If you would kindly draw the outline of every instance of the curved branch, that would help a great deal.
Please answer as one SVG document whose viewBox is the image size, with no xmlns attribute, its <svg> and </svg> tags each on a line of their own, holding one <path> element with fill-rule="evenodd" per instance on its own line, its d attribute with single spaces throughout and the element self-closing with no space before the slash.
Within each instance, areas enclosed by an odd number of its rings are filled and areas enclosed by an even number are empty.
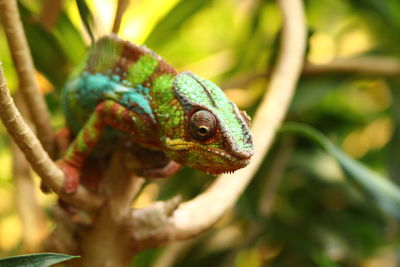
<svg viewBox="0 0 400 267">
<path fill-rule="evenodd" d="M 54 134 L 50 122 L 50 115 L 43 97 L 36 81 L 34 67 L 28 45 L 20 18 L 16 0 L 0 0 L 0 15 L 2 23 L 4 27 L 11 53 L 20 82 L 20 88 L 26 102 L 27 102 L 29 111 L 36 128 L 39 139 L 48 153 L 53 156 L 54 150 Z"/>
<path fill-rule="evenodd" d="M 2 63 L 0 60 L 0 117 L 6 128 L 18 146 L 24 153 L 26 157 L 35 171 L 43 180 L 43 182 L 63 199 L 82 208 L 82 209 L 91 210 L 100 207 L 102 204 L 102 200 L 97 196 L 90 193 L 81 186 L 79 188 L 76 194 L 72 195 L 65 195 L 62 190 L 64 178 L 64 174 L 50 158 L 32 131 L 24 121 L 14 103 L 6 84 L 2 67 Z"/>
<path fill-rule="evenodd" d="M 309 62 L 305 63 L 303 73 L 307 75 L 315 75 L 331 73 L 353 73 L 365 75 L 384 76 L 400 76 L 400 61 L 396 59 L 381 57 L 361 57 L 363 58 L 345 59 L 335 59 L 330 62 L 326 64 L 319 65 L 310 63 Z"/>
<path fill-rule="evenodd" d="M 208 190 L 194 199 L 181 205 L 174 213 L 170 220 L 171 224 L 175 230 L 171 232 L 171 238 L 185 238 L 196 234 L 206 229 L 216 222 L 222 214 L 234 204 L 249 182 L 261 164 L 272 143 L 276 132 L 284 118 L 293 95 L 301 70 L 304 55 L 306 39 L 303 5 L 302 0 L 279 0 L 278 4 L 283 14 L 284 22 L 282 36 L 282 44 L 276 68 L 272 75 L 268 93 L 264 97 L 255 115 L 252 128 L 254 145 L 256 150 L 253 158 L 249 166 L 230 175 L 222 175 L 217 180 Z"/>
<path fill-rule="evenodd" d="M 249 166 L 230 175 L 223 175 L 218 178 L 207 191 L 190 201 L 181 204 L 165 222 L 164 231 L 156 231 L 157 236 L 150 234 L 144 236 L 139 227 L 132 231 L 135 240 L 143 240 L 143 246 L 148 246 L 148 242 L 155 239 L 159 242 L 188 238 L 205 230 L 215 223 L 225 211 L 232 207 L 240 195 L 244 190 L 261 164 L 272 143 L 276 132 L 284 118 L 293 95 L 302 68 L 306 38 L 303 4 L 301 0 L 279 0 L 278 3 L 283 15 L 284 20 L 282 40 L 278 62 L 272 77 L 268 92 L 264 97 L 255 116 L 252 131 L 256 152 Z M 145 212 L 142 210 L 132 210 L 130 220 L 135 229 L 135 221 L 139 221 L 140 214 Z"/>
<path fill-rule="evenodd" d="M 40 245 L 47 233 L 48 229 L 45 226 L 45 216 L 43 211 L 38 204 L 35 192 L 35 186 L 31 175 L 30 166 L 23 153 L 17 146 L 15 142 L 11 142 L 11 148 L 13 159 L 13 166 L 12 170 L 14 183 L 15 199 L 17 209 L 20 220 L 23 227 L 22 237 L 24 249 L 28 252 L 34 252 L 39 250 Z M 31 121 L 25 102 L 19 90 L 14 97 L 16 106 L 20 111 L 22 115 L 28 123 Z"/>
</svg>

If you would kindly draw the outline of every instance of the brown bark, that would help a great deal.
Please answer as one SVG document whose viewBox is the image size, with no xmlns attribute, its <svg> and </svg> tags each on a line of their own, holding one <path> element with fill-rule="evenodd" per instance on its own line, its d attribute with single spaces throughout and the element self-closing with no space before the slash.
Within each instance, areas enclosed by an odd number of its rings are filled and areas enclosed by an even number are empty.
<svg viewBox="0 0 400 267">
<path fill-rule="evenodd" d="M 119 31 L 122 20 L 123 15 L 129 6 L 130 0 L 118 0 L 118 3 L 115 16 L 113 25 L 112 32 L 117 34 Z"/>
<path fill-rule="evenodd" d="M 54 134 L 50 122 L 50 115 L 43 97 L 39 89 L 35 76 L 35 71 L 29 48 L 20 18 L 16 0 L 0 0 L 0 16 L 7 38 L 7 39 L 18 76 L 20 84 L 20 88 L 28 107 L 31 116 L 37 131 L 39 139 L 46 151 L 52 156 L 54 156 Z"/>
<path fill-rule="evenodd" d="M 107 169 L 103 176 L 105 192 L 107 201 L 103 208 L 98 211 L 96 219 L 85 234 L 83 236 L 82 245 L 82 266 L 94 267 L 99 266 L 129 266 L 131 260 L 135 252 L 132 246 L 127 227 L 124 223 L 125 219 L 129 214 L 130 207 L 134 198 L 139 191 L 145 180 L 133 175 L 131 170 L 124 163 L 125 161 L 123 157 L 126 152 L 116 151 L 113 155 L 110 165 Z"/>
<path fill-rule="evenodd" d="M 365 57 L 341 59 L 340 58 L 334 59 L 330 62 L 325 64 L 314 64 L 309 62 L 305 62 L 303 67 L 302 74 L 304 76 L 313 76 L 333 74 L 347 74 L 369 76 L 395 77 L 400 76 L 400 60 L 391 58 L 373 56 L 375 57 Z M 268 69 L 262 72 L 240 75 L 231 79 L 224 84 L 224 87 L 230 88 L 231 87 L 246 87 L 248 84 L 256 79 L 262 78 L 267 79 L 270 75 L 272 71 Z"/>
<path fill-rule="evenodd" d="M 64 174 L 50 158 L 32 131 L 25 122 L 17 109 L 6 85 L 1 60 L 0 62 L 0 117 L 7 130 L 20 149 L 22 150 L 35 172 L 41 177 L 46 186 L 48 187 L 68 202 L 76 205 L 83 209 L 92 210 L 101 206 L 102 204 L 102 199 L 98 196 L 91 194 L 81 186 L 78 189 L 77 193 L 73 195 L 66 195 L 62 190 L 64 179 Z"/>
<path fill-rule="evenodd" d="M 31 253 L 40 251 L 41 244 L 48 231 L 45 224 L 45 217 L 43 212 L 39 206 L 35 194 L 35 186 L 32 179 L 29 164 L 24 155 L 15 143 L 16 142 L 12 142 L 11 147 L 12 147 L 13 163 L 13 174 L 14 186 L 17 210 L 21 221 L 23 232 L 22 234 L 24 251 Z M 28 112 L 23 101 L 22 95 L 18 92 L 16 96 L 16 104 L 20 109 L 25 118 L 27 118 Z"/>
<path fill-rule="evenodd" d="M 302 65 L 305 47 L 305 30 L 302 0 L 278 0 L 284 19 L 282 45 L 276 69 L 273 73 L 269 90 L 263 99 L 255 116 L 252 129 L 256 153 L 248 167 L 233 174 L 220 176 L 208 190 L 194 199 L 179 205 L 180 201 L 177 197 L 169 201 L 153 203 L 150 207 L 139 209 L 130 209 L 131 203 L 143 183 L 143 179 L 130 175 L 131 171 L 124 163 L 129 161 L 122 160 L 123 153 L 117 151 L 114 155 L 109 167 L 103 175 L 102 192 L 103 198 L 90 194 L 81 185 L 76 194 L 67 196 L 62 193 L 63 174 L 51 160 L 34 135 L 23 121 L 9 94 L 0 65 L 0 116 L 7 129 L 26 156 L 34 169 L 48 186 L 69 203 L 73 203 L 80 208 L 93 211 L 90 220 L 84 223 L 76 222 L 72 219 L 60 224 L 69 236 L 77 236 L 77 239 L 68 239 L 70 251 L 78 251 L 83 256 L 79 264 L 86 266 L 128 266 L 134 254 L 146 248 L 159 246 L 170 241 L 189 238 L 202 232 L 209 228 L 222 216 L 225 211 L 232 207 L 251 179 L 263 160 L 286 113 L 296 85 Z M 269 126 L 266 132 L 265 125 Z M 60 237 L 64 231 L 60 231 Z"/>
<path fill-rule="evenodd" d="M 303 74 L 308 75 L 319 75 L 335 73 L 349 73 L 362 75 L 377 76 L 400 76 L 400 61 L 395 59 L 390 58 L 378 57 L 361 57 L 363 58 L 345 59 L 335 59 L 330 62 L 326 64 L 318 65 L 307 62 L 304 66 Z"/>
<path fill-rule="evenodd" d="M 45 0 L 43 3 L 40 15 L 39 16 L 39 20 L 42 25 L 48 30 L 52 28 L 55 24 L 56 23 L 62 8 L 64 1 L 65 0 Z"/>
<path fill-rule="evenodd" d="M 268 92 L 264 97 L 256 113 L 252 127 L 253 139 L 256 151 L 249 166 L 230 175 L 221 175 L 206 191 L 190 201 L 183 203 L 173 212 L 172 216 L 159 217 L 165 221 L 158 223 L 159 229 L 153 232 L 145 229 L 144 225 L 132 232 L 133 239 L 138 243 L 142 242 L 149 246 L 173 240 L 185 239 L 198 234 L 207 229 L 218 220 L 225 211 L 232 207 L 257 170 L 271 145 L 277 130 L 282 122 L 286 113 L 294 92 L 302 67 L 305 49 L 306 36 L 303 5 L 301 0 L 280 0 L 278 3 L 283 15 L 284 21 L 282 36 L 282 43 L 277 64 L 272 76 Z M 133 225 L 139 224 L 142 214 L 149 216 L 145 210 L 132 210 L 131 219 Z M 150 207 L 156 211 L 162 214 L 162 210 L 157 211 L 156 207 Z"/>
</svg>

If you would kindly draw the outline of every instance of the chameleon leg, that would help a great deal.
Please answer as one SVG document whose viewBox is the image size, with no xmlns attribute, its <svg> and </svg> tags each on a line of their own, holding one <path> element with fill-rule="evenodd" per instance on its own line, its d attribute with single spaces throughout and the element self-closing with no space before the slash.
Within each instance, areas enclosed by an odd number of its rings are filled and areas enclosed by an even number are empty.
<svg viewBox="0 0 400 267">
<path fill-rule="evenodd" d="M 55 137 L 56 147 L 58 151 L 57 153 L 60 155 L 64 155 L 71 141 L 70 139 L 71 137 L 71 133 L 68 127 L 63 127 L 56 132 Z M 51 192 L 49 188 L 42 182 L 41 181 L 40 187 L 41 191 L 47 194 Z"/>
<path fill-rule="evenodd" d="M 139 172 L 139 175 L 151 178 L 162 178 L 170 176 L 178 171 L 180 167 L 180 165 L 174 161 L 170 160 L 165 166 L 158 168 L 149 169 L 145 169 Z"/>
<path fill-rule="evenodd" d="M 110 100 L 106 100 L 98 104 L 86 123 L 79 132 L 77 136 L 69 146 L 64 156 L 57 163 L 59 167 L 65 172 L 64 191 L 71 194 L 75 192 L 79 184 L 81 169 L 84 161 L 89 155 L 99 140 L 106 126 L 110 126 L 117 129 L 127 132 L 134 131 L 134 126 L 128 126 L 132 124 L 132 118 L 138 116 L 137 114 L 114 101 Z"/>
<path fill-rule="evenodd" d="M 67 127 L 63 127 L 56 132 L 55 137 L 57 148 L 59 152 L 60 155 L 64 155 L 68 148 L 71 142 L 71 132 L 69 128 Z"/>
</svg>

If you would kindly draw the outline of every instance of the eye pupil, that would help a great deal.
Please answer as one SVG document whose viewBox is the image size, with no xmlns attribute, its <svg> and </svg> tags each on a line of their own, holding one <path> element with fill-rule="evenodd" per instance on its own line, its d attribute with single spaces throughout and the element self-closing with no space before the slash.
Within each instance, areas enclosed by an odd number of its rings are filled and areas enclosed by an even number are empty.
<svg viewBox="0 0 400 267">
<path fill-rule="evenodd" d="M 189 131 L 192 137 L 193 138 L 200 141 L 204 141 L 210 138 L 214 135 L 216 124 L 216 120 L 213 114 L 210 112 L 206 110 L 199 110 L 192 114 L 192 115 L 190 119 L 189 127 Z"/>
<path fill-rule="evenodd" d="M 204 135 L 208 133 L 208 129 L 207 128 L 203 126 L 204 127 L 200 127 L 199 129 L 199 133 L 202 135 Z"/>
</svg>

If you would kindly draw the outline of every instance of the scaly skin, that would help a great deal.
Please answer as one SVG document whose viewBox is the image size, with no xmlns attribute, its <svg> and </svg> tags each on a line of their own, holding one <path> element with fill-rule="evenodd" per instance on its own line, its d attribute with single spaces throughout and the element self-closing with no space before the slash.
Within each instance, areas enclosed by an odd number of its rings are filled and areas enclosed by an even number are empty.
<svg viewBox="0 0 400 267">
<path fill-rule="evenodd" d="M 74 193 L 79 183 L 80 171 L 86 158 L 97 151 L 99 146 L 112 146 L 116 139 L 127 138 L 144 147 L 163 151 L 172 161 L 162 168 L 142 172 L 148 176 L 161 176 L 170 175 L 178 169 L 175 162 L 213 174 L 234 171 L 247 165 L 253 153 L 253 145 L 248 125 L 250 120 L 246 114 L 238 110 L 235 104 L 228 100 L 220 88 L 209 81 L 189 72 L 179 73 L 153 52 L 143 47 L 136 46 L 113 35 L 100 38 L 91 49 L 84 63 L 70 80 L 63 91 L 63 108 L 65 112 L 68 126 L 75 138 L 68 148 L 64 156 L 58 163 L 65 173 L 66 177 L 64 188 L 67 193 Z"/>
</svg>

